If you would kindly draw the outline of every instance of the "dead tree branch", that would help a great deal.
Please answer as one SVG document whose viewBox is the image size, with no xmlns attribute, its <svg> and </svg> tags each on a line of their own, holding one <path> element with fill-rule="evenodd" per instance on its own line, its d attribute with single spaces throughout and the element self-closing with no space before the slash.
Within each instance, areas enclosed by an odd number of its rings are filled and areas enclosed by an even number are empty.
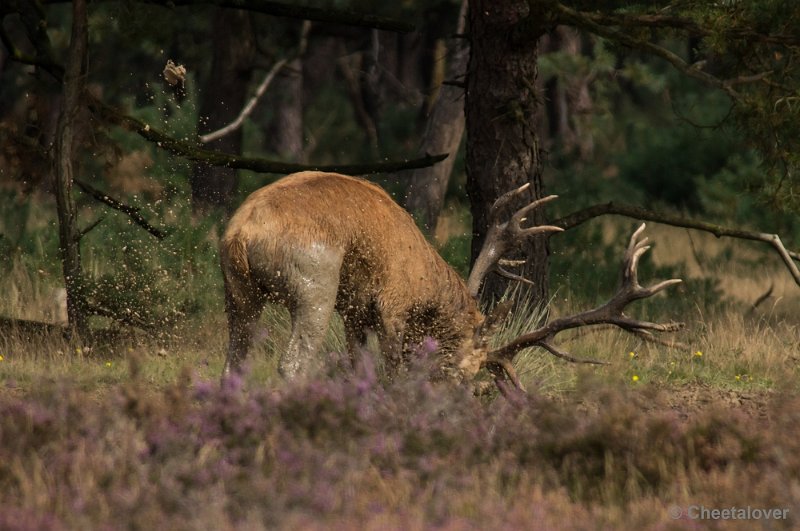
<svg viewBox="0 0 800 531">
<path fill-rule="evenodd" d="M 308 36 L 311 26 L 310 22 L 306 21 L 302 25 L 301 33 L 298 45 L 295 51 L 289 56 L 277 61 L 268 72 L 257 88 L 254 94 L 244 107 L 240 113 L 232 122 L 217 130 L 203 135 L 199 137 L 200 142 L 206 144 L 224 136 L 240 128 L 246 119 L 251 115 L 257 104 L 275 77 L 285 66 L 303 55 L 307 47 Z"/>
<path fill-rule="evenodd" d="M 619 215 L 639 220 L 651 221 L 677 227 L 693 229 L 713 234 L 717 237 L 729 237 L 767 243 L 776 251 L 794 279 L 800 287 L 800 270 L 795 262 L 800 262 L 800 254 L 786 249 L 778 235 L 739 229 L 734 229 L 711 223 L 685 218 L 670 214 L 654 212 L 643 208 L 622 203 L 609 202 L 588 207 L 551 222 L 552 225 L 568 230 L 577 226 L 591 219 L 604 215 Z"/>
<path fill-rule="evenodd" d="M 189 160 L 240 169 L 246 169 L 263 173 L 287 174 L 302 171 L 312 170 L 362 175 L 397 172 L 401 170 L 418 168 L 433 165 L 447 158 L 449 154 L 429 155 L 414 159 L 358 164 L 320 165 L 292 163 L 233 155 L 219 151 L 199 148 L 191 143 L 175 139 L 139 120 L 118 111 L 96 99 L 91 99 L 90 104 L 91 109 L 106 121 L 136 133 L 161 148 Z"/>
<path fill-rule="evenodd" d="M 78 179 L 74 179 L 74 183 L 80 187 L 83 191 L 95 199 L 105 204 L 111 208 L 119 211 L 125 214 L 135 223 L 146 230 L 149 233 L 160 240 L 166 237 L 166 233 L 151 225 L 140 213 L 140 209 L 126 204 Z"/>
<path fill-rule="evenodd" d="M 167 2 L 160 0 L 138 0 L 142 3 L 155 5 L 169 9 L 173 9 L 177 7 L 193 7 L 207 5 L 250 11 L 274 16 L 361 27 L 377 29 L 400 33 L 408 33 L 415 30 L 415 26 L 407 22 L 387 17 L 333 8 L 324 8 L 265 0 L 171 0 Z M 63 3 L 68 0 L 42 0 L 42 4 L 52 4 Z"/>
<path fill-rule="evenodd" d="M 707 85 L 721 90 L 728 94 L 733 101 L 741 101 L 741 95 L 734 89 L 734 85 L 759 81 L 770 75 L 771 72 L 765 72 L 752 76 L 745 76 L 727 80 L 721 79 L 704 71 L 696 65 L 689 64 L 678 55 L 663 47 L 646 40 L 635 37 L 629 32 L 619 30 L 603 24 L 594 16 L 571 8 L 557 2 L 553 6 L 561 22 L 572 25 L 626 46 L 644 51 L 661 58 L 668 62 L 679 71 L 688 76 L 699 80 Z"/>
</svg>

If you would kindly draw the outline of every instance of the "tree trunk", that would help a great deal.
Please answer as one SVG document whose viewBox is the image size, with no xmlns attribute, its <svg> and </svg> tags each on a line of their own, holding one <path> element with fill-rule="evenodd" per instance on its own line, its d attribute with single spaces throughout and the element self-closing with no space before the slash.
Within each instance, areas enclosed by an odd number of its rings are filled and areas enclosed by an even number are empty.
<svg viewBox="0 0 800 531">
<path fill-rule="evenodd" d="M 467 190 L 470 198 L 473 218 L 472 262 L 477 256 L 485 237 L 490 206 L 503 193 L 526 183 L 531 183 L 529 191 L 513 208 L 517 208 L 533 199 L 543 196 L 540 149 L 535 126 L 536 111 L 539 104 L 535 87 L 537 72 L 537 41 L 545 32 L 545 17 L 530 12 L 529 2 L 522 0 L 497 2 L 490 0 L 472 0 L 470 4 L 469 31 L 471 52 L 468 69 L 466 101 L 467 146 Z M 519 257 L 528 260 L 519 272 L 532 281 L 531 294 L 535 302 L 546 302 L 548 293 L 547 279 L 548 249 L 545 238 L 537 237 L 521 246 Z M 491 274 L 484 283 L 482 297 L 485 302 L 497 301 L 508 286 L 508 280 Z M 543 211 L 537 210 L 529 217 L 529 223 L 540 224 L 545 221 Z"/>
<path fill-rule="evenodd" d="M 272 110 L 272 118 L 266 128 L 268 143 L 264 148 L 277 154 L 281 158 L 295 162 L 304 162 L 303 97 L 303 61 L 300 57 L 290 62 L 278 73 L 265 101 Z"/>
<path fill-rule="evenodd" d="M 62 109 L 58 120 L 55 147 L 55 181 L 54 186 L 59 224 L 59 248 L 66 287 L 68 320 L 70 329 L 79 336 L 84 335 L 87 329 L 87 320 L 83 287 L 83 278 L 80 249 L 80 233 L 77 223 L 77 209 L 71 195 L 73 178 L 76 129 L 81 108 L 81 97 L 85 88 L 88 38 L 86 0 L 73 0 L 72 8 L 73 20 L 69 53 L 64 78 L 64 95 Z"/>
<path fill-rule="evenodd" d="M 198 133 L 203 134 L 214 131 L 228 124 L 237 117 L 245 103 L 251 72 L 252 61 L 255 48 L 252 24 L 247 12 L 221 8 L 214 11 L 215 15 L 213 26 L 213 55 L 210 74 L 202 90 L 198 123 Z M 197 163 L 190 178 L 193 207 L 202 212 L 210 207 L 227 206 L 238 183 L 236 169 Z M 232 154 L 241 154 L 242 130 L 239 128 L 229 134 L 207 144 L 207 148 L 220 150 Z"/>
<path fill-rule="evenodd" d="M 574 163 L 588 160 L 592 155 L 594 144 L 591 128 L 587 126 L 593 105 L 591 94 L 589 88 L 595 73 L 590 72 L 582 77 L 555 74 L 548 79 L 540 79 L 537 85 L 545 96 L 545 109 L 537 125 L 541 144 L 544 150 L 555 155 L 559 159 L 566 157 Z M 539 43 L 539 54 L 561 53 L 579 57 L 585 53 L 583 40 L 580 32 L 568 26 L 558 26 L 543 37 Z"/>
<path fill-rule="evenodd" d="M 434 104 L 419 151 L 423 155 L 427 153 L 448 153 L 449 157 L 437 165 L 413 171 L 410 178 L 405 207 L 419 218 L 425 231 L 432 233 L 435 229 L 444 203 L 445 193 L 465 127 L 463 89 L 452 85 L 441 85 L 438 96 Z M 463 0 L 457 28 L 458 37 L 454 39 L 450 47 L 451 52 L 447 69 L 446 79 L 452 81 L 464 79 L 469 55 L 467 42 L 461 36 L 464 32 L 467 7 L 467 0 Z"/>
</svg>

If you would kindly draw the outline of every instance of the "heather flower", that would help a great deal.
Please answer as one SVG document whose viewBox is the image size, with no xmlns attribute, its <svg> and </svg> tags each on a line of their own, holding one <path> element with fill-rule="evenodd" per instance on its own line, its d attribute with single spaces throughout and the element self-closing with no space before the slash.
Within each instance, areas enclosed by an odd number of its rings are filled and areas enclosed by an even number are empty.
<svg viewBox="0 0 800 531">
<path fill-rule="evenodd" d="M 434 338 L 426 336 L 423 340 L 414 350 L 415 355 L 421 358 L 426 358 L 437 351 L 439 348 L 439 342 Z"/>
<path fill-rule="evenodd" d="M 0 483 L 5 482 L 0 529 L 163 528 L 398 528 L 657 528 L 670 526 L 669 515 L 651 509 L 660 506 L 659 497 L 679 490 L 691 472 L 693 492 L 701 499 L 746 500 L 760 506 L 789 506 L 792 494 L 780 488 L 800 468 L 793 415 L 771 415 L 774 429 L 752 429 L 754 421 L 730 411 L 701 411 L 693 415 L 641 407 L 639 393 L 613 387 L 589 398 L 602 406 L 577 410 L 572 403 L 513 392 L 493 401 L 472 396 L 468 388 L 436 383 L 416 372 L 383 384 L 377 379 L 373 358 L 366 353 L 351 372 L 335 371 L 315 379 L 242 389 L 242 375 L 233 375 L 219 383 L 190 377 L 162 390 L 127 384 L 109 400 L 87 400 L 87 393 L 73 384 L 42 384 L 37 394 L 0 394 Z M 36 470 L 46 470 L 46 493 L 58 502 L 40 508 L 36 490 L 12 488 L 21 480 L 36 488 Z M 800 399 L 790 397 L 780 405 L 793 412 L 800 406 Z M 625 495 L 626 513 L 607 507 L 620 497 Z"/>
<path fill-rule="evenodd" d="M 213 383 L 209 381 L 197 381 L 194 385 L 194 398 L 201 401 L 206 399 L 213 395 L 216 390 L 217 386 Z"/>
<path fill-rule="evenodd" d="M 222 389 L 225 393 L 230 394 L 237 394 L 242 391 L 244 384 L 244 380 L 242 375 L 237 371 L 233 371 L 224 376 L 222 380 Z"/>
</svg>

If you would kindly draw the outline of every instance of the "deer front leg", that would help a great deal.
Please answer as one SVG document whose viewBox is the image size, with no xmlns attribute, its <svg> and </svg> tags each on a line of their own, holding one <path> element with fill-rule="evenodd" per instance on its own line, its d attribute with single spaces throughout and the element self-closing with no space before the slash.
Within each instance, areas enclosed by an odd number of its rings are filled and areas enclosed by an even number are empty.
<svg viewBox="0 0 800 531">
<path fill-rule="evenodd" d="M 317 356 L 325 338 L 335 305 L 343 253 L 321 245 L 313 245 L 310 249 L 306 249 L 293 255 L 289 282 L 294 291 L 293 301 L 289 308 L 292 321 L 292 334 L 286 350 L 279 360 L 279 371 L 286 379 L 293 379 L 303 375 L 307 375 L 320 367 L 320 361 Z"/>
<path fill-rule="evenodd" d="M 387 380 L 391 381 L 398 375 L 407 370 L 408 360 L 404 348 L 403 334 L 404 330 L 404 324 L 395 319 L 389 318 L 384 318 L 382 329 L 379 333 L 379 342 L 385 363 L 385 372 Z"/>
</svg>

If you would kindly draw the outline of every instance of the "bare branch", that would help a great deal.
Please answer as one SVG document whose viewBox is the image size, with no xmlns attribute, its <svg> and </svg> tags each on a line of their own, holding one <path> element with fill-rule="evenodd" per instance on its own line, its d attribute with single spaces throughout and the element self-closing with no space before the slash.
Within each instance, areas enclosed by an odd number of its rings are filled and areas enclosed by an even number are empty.
<svg viewBox="0 0 800 531">
<path fill-rule="evenodd" d="M 243 108 L 239 115 L 233 121 L 219 129 L 204 135 L 199 136 L 199 141 L 205 144 L 220 138 L 240 128 L 244 121 L 252 113 L 258 101 L 264 93 L 276 75 L 287 63 L 287 59 L 285 58 L 275 63 L 257 89 L 254 95 Z"/>
<path fill-rule="evenodd" d="M 563 22 L 570 24 L 629 47 L 645 51 L 666 60 L 682 73 L 699 80 L 708 85 L 719 89 L 727 93 L 732 99 L 737 101 L 741 100 L 741 96 L 733 87 L 734 85 L 762 80 L 768 73 L 747 77 L 741 77 L 730 80 L 722 80 L 704 71 L 700 67 L 688 63 L 672 51 L 646 40 L 637 38 L 629 33 L 601 24 L 596 17 L 586 13 L 578 11 L 556 2 L 554 8 L 562 18 Z"/>
<path fill-rule="evenodd" d="M 265 77 L 257 88 L 253 96 L 243 108 L 239 115 L 230 123 L 215 131 L 200 136 L 199 141 L 205 144 L 220 138 L 240 128 L 246 119 L 251 115 L 259 100 L 263 95 L 277 74 L 289 63 L 298 57 L 302 56 L 306 50 L 308 34 L 312 25 L 306 20 L 302 26 L 300 38 L 296 51 L 290 56 L 277 61 L 267 73 Z"/>
<path fill-rule="evenodd" d="M 600 25 L 607 26 L 616 26 L 628 28 L 642 28 L 671 29 L 685 31 L 688 35 L 706 37 L 712 35 L 712 30 L 699 24 L 693 18 L 652 13 L 638 14 L 606 14 L 590 12 L 582 12 L 584 17 Z M 800 38 L 796 35 L 790 35 L 778 33 L 770 34 L 760 33 L 749 27 L 731 27 L 723 30 L 723 35 L 728 38 L 745 40 L 749 42 L 757 42 L 770 45 L 795 46 L 800 45 Z"/>
<path fill-rule="evenodd" d="M 327 165 L 299 164 L 233 155 L 219 151 L 199 148 L 190 143 L 173 138 L 137 119 L 122 113 L 86 94 L 91 109 L 105 120 L 136 133 L 161 148 L 188 159 L 209 164 L 266 173 L 287 174 L 302 171 L 312 170 L 361 175 L 396 172 L 402 170 L 430 166 L 447 158 L 449 154 L 429 155 L 420 158 L 395 161 L 355 164 Z"/>
<path fill-rule="evenodd" d="M 74 182 L 86 193 L 95 199 L 114 209 L 124 213 L 135 223 L 143 228 L 152 235 L 160 240 L 166 237 L 166 233 L 148 223 L 146 219 L 140 214 L 140 209 L 127 205 L 105 193 L 78 179 L 74 179 Z M 89 231 L 87 229 L 84 233 Z"/>
<path fill-rule="evenodd" d="M 774 289 L 774 283 L 771 283 L 768 289 L 754 301 L 747 313 L 749 315 L 753 313 L 757 308 L 761 304 L 771 296 Z"/>
<path fill-rule="evenodd" d="M 622 203 L 609 202 L 588 207 L 551 222 L 555 226 L 568 230 L 596 217 L 609 214 L 623 216 L 639 220 L 652 221 L 678 227 L 693 229 L 711 233 L 718 237 L 728 237 L 768 243 L 779 255 L 795 281 L 800 287 L 800 270 L 795 262 L 800 262 L 800 254 L 786 249 L 778 235 L 738 229 L 734 229 L 706 222 L 684 218 L 679 216 L 655 212 L 639 207 Z"/>
<path fill-rule="evenodd" d="M 12 60 L 40 68 L 48 73 L 60 82 L 63 81 L 65 71 L 64 67 L 56 63 L 47 31 L 47 25 L 42 23 L 44 19 L 44 13 L 40 5 L 36 2 L 17 2 L 8 8 L 8 12 L 16 12 L 19 16 L 28 37 L 35 50 L 35 56 L 30 56 L 24 53 L 15 46 L 0 22 L 0 39 L 7 49 Z"/>
<path fill-rule="evenodd" d="M 371 28 L 400 33 L 408 33 L 415 30 L 415 26 L 408 22 L 381 16 L 345 10 L 329 8 L 324 8 L 265 0 L 171 0 L 167 3 L 163 0 L 138 0 L 142 3 L 152 4 L 169 9 L 206 5 L 212 5 L 227 8 L 251 11 L 281 17 L 301 19 L 321 22 Z M 63 3 L 69 0 L 42 0 L 42 4 L 54 4 Z"/>
<path fill-rule="evenodd" d="M 81 239 L 92 230 L 97 227 L 100 223 L 104 221 L 105 217 L 101 216 L 93 222 L 84 228 L 80 230 L 77 236 L 78 241 Z"/>
</svg>

